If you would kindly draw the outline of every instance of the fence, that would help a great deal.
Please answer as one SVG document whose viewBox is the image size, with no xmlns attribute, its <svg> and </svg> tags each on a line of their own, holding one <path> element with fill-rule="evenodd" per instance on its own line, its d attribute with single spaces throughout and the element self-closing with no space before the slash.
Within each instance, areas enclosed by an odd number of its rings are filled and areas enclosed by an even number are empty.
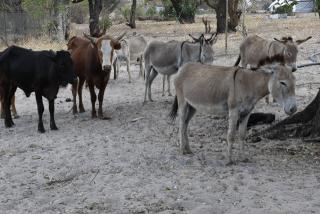
<svg viewBox="0 0 320 214">
<path fill-rule="evenodd" d="M 0 11 L 0 36 L 7 41 L 15 41 L 31 37 L 37 38 L 45 35 L 53 38 L 54 39 L 63 40 L 65 34 L 68 27 L 67 18 L 67 11 L 63 11 L 57 18 L 55 18 L 49 15 L 45 15 L 41 16 L 33 17 L 28 14 L 24 12 L 20 13 L 15 13 Z"/>
</svg>

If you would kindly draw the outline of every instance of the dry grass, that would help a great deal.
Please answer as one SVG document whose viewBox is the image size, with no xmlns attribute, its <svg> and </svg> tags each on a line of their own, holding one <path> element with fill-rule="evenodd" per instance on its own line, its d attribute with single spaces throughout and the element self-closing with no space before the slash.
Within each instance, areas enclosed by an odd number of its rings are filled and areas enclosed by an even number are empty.
<svg viewBox="0 0 320 214">
<path fill-rule="evenodd" d="M 248 14 L 246 17 L 246 25 L 249 35 L 257 34 L 265 38 L 271 39 L 275 37 L 280 37 L 289 35 L 295 38 L 304 38 L 311 35 L 315 38 L 309 41 L 310 42 L 315 44 L 320 42 L 320 37 L 319 33 L 320 25 L 320 21 L 318 17 L 313 14 L 298 14 L 293 17 L 289 17 L 288 19 L 274 20 L 268 19 L 268 14 Z M 186 24 L 182 25 L 174 21 L 160 22 L 149 21 L 137 22 L 137 29 L 129 29 L 125 24 L 121 24 L 112 26 L 108 33 L 114 36 L 118 35 L 125 31 L 130 35 L 133 31 L 144 35 L 150 38 L 163 40 L 167 41 L 175 39 L 176 40 L 184 40 L 189 39 L 188 34 L 199 35 L 204 31 L 204 26 L 201 20 L 202 17 L 197 17 L 195 24 Z M 65 49 L 66 47 L 65 42 L 52 42 L 47 38 L 43 38 L 37 39 L 31 38 L 23 41 L 17 44 L 18 45 L 36 50 L 49 49 L 56 50 Z M 228 37 L 228 54 L 237 54 L 239 45 L 242 39 L 241 33 L 230 33 Z M 83 32 L 88 32 L 88 26 L 72 24 L 71 36 L 81 36 Z M 218 55 L 224 53 L 224 48 L 225 44 L 224 39 L 224 35 L 219 35 L 219 38 L 217 42 L 214 46 Z M 212 27 L 215 28 L 216 18 L 212 15 L 207 16 L 212 22 Z M 0 50 L 5 48 L 2 43 L 0 46 Z"/>
</svg>

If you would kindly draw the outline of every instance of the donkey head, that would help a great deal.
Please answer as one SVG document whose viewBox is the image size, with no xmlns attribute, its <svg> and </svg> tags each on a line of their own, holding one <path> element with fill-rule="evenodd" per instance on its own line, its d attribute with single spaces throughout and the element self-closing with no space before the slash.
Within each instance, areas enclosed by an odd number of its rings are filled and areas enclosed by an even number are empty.
<svg viewBox="0 0 320 214">
<path fill-rule="evenodd" d="M 301 40 L 298 40 L 294 41 L 292 37 L 282 37 L 281 40 L 279 40 L 275 38 L 273 39 L 285 45 L 285 47 L 283 50 L 283 55 L 285 60 L 285 64 L 286 64 L 292 67 L 294 71 L 297 69 L 296 61 L 297 61 L 298 48 L 297 46 L 303 43 L 312 38 L 311 36 L 310 36 L 305 39 Z"/>
<path fill-rule="evenodd" d="M 200 34 L 202 35 L 198 38 L 193 37 L 190 33 L 189 36 L 193 39 L 193 43 L 199 43 L 200 45 L 200 59 L 201 63 L 208 64 L 212 64 L 214 57 L 214 52 L 212 46 L 217 40 L 217 33 L 213 33 L 209 39 L 206 39 L 204 34 Z"/>
<path fill-rule="evenodd" d="M 269 64 L 264 65 L 257 70 L 271 74 L 271 77 L 268 83 L 268 88 L 270 93 L 276 102 L 283 106 L 285 113 L 289 115 L 293 114 L 297 109 L 295 94 L 295 78 L 293 74 L 293 68 L 289 66 L 284 63 L 284 56 L 278 55 L 268 59 L 265 62 Z M 264 63 L 259 63 L 262 64 Z"/>
</svg>

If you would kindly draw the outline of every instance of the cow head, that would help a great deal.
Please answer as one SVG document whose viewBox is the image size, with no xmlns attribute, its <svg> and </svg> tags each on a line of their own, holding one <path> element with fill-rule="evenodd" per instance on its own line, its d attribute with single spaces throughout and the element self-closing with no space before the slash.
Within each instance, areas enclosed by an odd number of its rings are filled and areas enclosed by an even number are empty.
<svg viewBox="0 0 320 214">
<path fill-rule="evenodd" d="M 55 61 L 58 68 L 58 75 L 60 82 L 60 83 L 62 86 L 66 86 L 68 83 L 72 84 L 76 81 L 77 77 L 74 71 L 73 63 L 70 53 L 67 51 L 62 51 L 57 51 L 54 57 L 54 61 Z"/>
<path fill-rule="evenodd" d="M 292 67 L 294 71 L 297 69 L 296 61 L 297 61 L 298 48 L 297 46 L 303 43 L 312 38 L 311 36 L 310 36 L 305 39 L 301 40 L 298 40 L 294 41 L 292 37 L 282 37 L 281 40 L 280 40 L 276 38 L 273 39 L 285 45 L 285 47 L 282 54 L 283 54 L 285 61 L 286 64 Z"/>
<path fill-rule="evenodd" d="M 116 38 L 114 38 L 109 35 L 104 35 L 98 38 L 94 38 L 84 34 L 85 37 L 90 40 L 93 44 L 97 46 L 99 54 L 99 59 L 101 63 L 102 69 L 105 72 L 110 73 L 111 71 L 111 67 L 114 60 L 114 50 L 120 50 L 121 48 L 121 39 L 125 36 L 126 32 Z"/>
</svg>

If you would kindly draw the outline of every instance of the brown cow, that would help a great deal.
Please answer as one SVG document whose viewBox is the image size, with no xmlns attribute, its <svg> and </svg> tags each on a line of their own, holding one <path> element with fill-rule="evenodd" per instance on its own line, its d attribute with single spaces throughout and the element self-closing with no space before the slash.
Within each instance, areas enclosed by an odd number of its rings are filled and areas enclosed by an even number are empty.
<svg viewBox="0 0 320 214">
<path fill-rule="evenodd" d="M 117 50 L 121 48 L 121 45 L 119 41 L 124 35 L 124 34 L 115 39 L 110 36 L 106 35 L 100 37 L 96 39 L 85 35 L 88 38 L 73 37 L 69 40 L 67 45 L 74 63 L 75 72 L 79 79 L 72 87 L 73 101 L 73 113 L 76 114 L 78 112 L 77 108 L 76 99 L 76 93 L 78 89 L 79 101 L 79 111 L 80 113 L 85 111 L 82 100 L 82 89 L 85 81 L 86 81 L 90 91 L 92 107 L 92 118 L 98 117 L 97 116 L 95 108 L 95 104 L 97 97 L 94 89 L 95 85 L 99 90 L 98 99 L 99 102 L 98 115 L 99 118 L 103 118 L 102 106 L 105 89 L 109 80 L 111 69 L 111 62 L 110 65 L 103 64 L 104 59 L 108 56 L 108 59 L 112 60 L 113 52 L 115 49 Z M 102 46 L 106 41 L 111 47 L 110 51 L 105 51 Z"/>
</svg>

